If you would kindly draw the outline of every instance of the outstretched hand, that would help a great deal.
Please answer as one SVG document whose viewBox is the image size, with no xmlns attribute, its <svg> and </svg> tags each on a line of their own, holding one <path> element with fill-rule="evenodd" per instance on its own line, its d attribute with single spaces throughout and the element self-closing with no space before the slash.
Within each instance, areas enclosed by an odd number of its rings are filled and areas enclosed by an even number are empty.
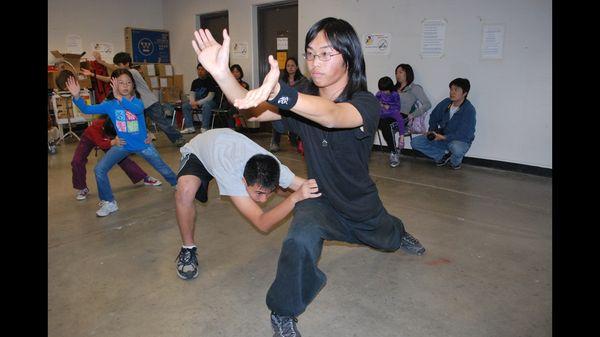
<svg viewBox="0 0 600 337">
<path fill-rule="evenodd" d="M 265 77 L 262 86 L 256 89 L 249 91 L 244 98 L 234 100 L 234 106 L 240 109 L 254 108 L 263 102 L 273 98 L 279 93 L 280 87 L 278 82 L 280 74 L 278 63 L 273 57 L 272 55 L 269 55 L 270 72 Z"/>
<path fill-rule="evenodd" d="M 195 40 L 192 41 L 192 45 L 197 55 L 199 61 L 202 65 L 213 77 L 217 78 L 226 75 L 230 72 L 229 67 L 229 51 L 230 39 L 225 28 L 223 31 L 223 45 L 219 44 L 214 38 L 208 29 L 200 29 L 194 32 Z"/>
<path fill-rule="evenodd" d="M 111 81 L 110 83 L 113 93 L 114 97 L 119 101 L 121 101 L 122 97 L 119 93 L 117 89 L 118 87 L 118 82 L 117 78 L 111 77 Z"/>
<path fill-rule="evenodd" d="M 73 76 L 69 76 L 67 80 L 66 85 L 67 88 L 71 94 L 74 99 L 75 99 L 79 98 L 80 88 L 80 86 L 77 80 Z"/>
<path fill-rule="evenodd" d="M 316 198 L 321 196 L 321 192 L 320 194 L 317 183 L 315 179 L 306 179 L 302 184 L 298 190 L 293 193 L 296 195 L 297 202 L 310 198 Z"/>
</svg>

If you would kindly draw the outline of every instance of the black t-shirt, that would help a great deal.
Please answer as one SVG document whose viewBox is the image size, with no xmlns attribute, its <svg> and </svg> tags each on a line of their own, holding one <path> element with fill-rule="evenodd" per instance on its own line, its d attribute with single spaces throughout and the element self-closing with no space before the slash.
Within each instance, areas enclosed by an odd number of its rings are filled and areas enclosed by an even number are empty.
<svg viewBox="0 0 600 337">
<path fill-rule="evenodd" d="M 299 135 L 303 142 L 304 148 L 304 153 L 308 169 L 308 178 L 316 179 L 321 193 L 343 217 L 355 221 L 363 221 L 375 217 L 383 207 L 375 184 L 369 175 L 368 164 L 374 138 L 379 122 L 379 103 L 373 94 L 367 91 L 356 92 L 348 102 L 353 105 L 362 116 L 364 124 L 360 127 L 349 129 L 329 129 L 293 113 L 288 114 L 282 119 L 291 131 Z M 301 91 L 315 94 L 314 85 Z"/>
<path fill-rule="evenodd" d="M 191 91 L 195 92 L 195 100 L 197 101 L 206 97 L 210 91 L 216 93 L 217 89 L 216 90 L 217 85 L 211 76 L 207 76 L 205 79 L 197 78 L 192 82 L 191 87 Z"/>
</svg>

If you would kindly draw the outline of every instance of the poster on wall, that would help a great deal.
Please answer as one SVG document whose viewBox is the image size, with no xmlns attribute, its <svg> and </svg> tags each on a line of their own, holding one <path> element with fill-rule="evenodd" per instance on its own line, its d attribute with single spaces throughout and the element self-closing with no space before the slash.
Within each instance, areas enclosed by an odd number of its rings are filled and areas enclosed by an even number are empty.
<svg viewBox="0 0 600 337">
<path fill-rule="evenodd" d="M 169 32 L 164 30 L 152 30 L 127 27 L 125 29 L 125 42 L 126 50 L 132 57 L 133 63 L 170 63 L 170 49 Z"/>
<path fill-rule="evenodd" d="M 92 52 L 98 52 L 102 58 L 102 60 L 107 60 L 109 63 L 112 59 L 114 55 L 114 46 L 112 43 L 106 42 L 93 42 L 95 43 L 91 43 L 91 48 Z"/>
<path fill-rule="evenodd" d="M 71 54 L 81 54 L 83 53 L 82 46 L 82 40 L 80 36 L 75 34 L 68 34 L 66 37 L 66 44 L 67 48 L 66 49 L 66 53 Z"/>
<path fill-rule="evenodd" d="M 277 46 L 277 50 L 288 50 L 288 38 L 286 37 L 277 37 L 276 41 Z"/>
<path fill-rule="evenodd" d="M 503 59 L 503 47 L 505 26 L 502 24 L 484 24 L 483 26 L 481 48 L 481 59 Z"/>
<path fill-rule="evenodd" d="M 235 58 L 248 58 L 248 43 L 246 42 L 235 42 L 234 44 L 233 42 L 232 53 L 232 57 Z"/>
<path fill-rule="evenodd" d="M 426 58 L 439 58 L 443 57 L 444 53 L 445 42 L 446 20 L 444 19 L 424 19 L 422 23 L 421 57 Z"/>
<path fill-rule="evenodd" d="M 371 33 L 369 34 L 364 34 L 361 41 L 364 54 L 369 55 L 390 55 L 391 33 Z"/>
<path fill-rule="evenodd" d="M 287 57 L 288 54 L 287 51 L 277 51 L 276 53 L 276 57 L 278 64 L 280 70 L 281 70 L 285 69 Z"/>
</svg>

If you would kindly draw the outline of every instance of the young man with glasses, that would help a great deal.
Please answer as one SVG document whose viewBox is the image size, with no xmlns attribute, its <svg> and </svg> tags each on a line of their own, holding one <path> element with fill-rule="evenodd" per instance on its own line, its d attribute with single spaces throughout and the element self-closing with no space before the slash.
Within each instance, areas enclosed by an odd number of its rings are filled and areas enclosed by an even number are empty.
<svg viewBox="0 0 600 337">
<path fill-rule="evenodd" d="M 261 87 L 248 92 L 237 86 L 227 70 L 230 40 L 225 30 L 223 46 L 219 45 L 208 31 L 202 30 L 195 32 L 194 48 L 200 61 L 213 76 L 229 99 L 240 109 L 254 108 L 259 115 L 250 119 L 260 121 L 284 120 L 290 131 L 298 134 L 304 142 L 305 156 L 309 177 L 316 179 L 323 197 L 306 200 L 296 205 L 292 222 L 282 246 L 276 277 L 267 294 L 266 302 L 271 312 L 271 323 L 276 336 L 301 336 L 296 325 L 298 315 L 302 313 L 326 283 L 326 276 L 317 266 L 324 240 L 333 240 L 366 245 L 384 251 L 394 251 L 400 248 L 411 254 L 422 255 L 426 250 L 417 240 L 405 231 L 402 221 L 386 211 L 378 195 L 377 188 L 369 175 L 368 162 L 379 119 L 379 102 L 367 89 L 364 60 L 359 39 L 352 26 L 342 19 L 325 18 L 314 24 L 308 31 L 305 41 L 305 56 L 312 81 L 306 93 L 301 93 L 282 82 L 278 82 L 279 72 L 277 61 L 269 56 L 271 68 Z M 288 116 L 279 115 L 279 109 L 292 111 Z"/>
</svg>

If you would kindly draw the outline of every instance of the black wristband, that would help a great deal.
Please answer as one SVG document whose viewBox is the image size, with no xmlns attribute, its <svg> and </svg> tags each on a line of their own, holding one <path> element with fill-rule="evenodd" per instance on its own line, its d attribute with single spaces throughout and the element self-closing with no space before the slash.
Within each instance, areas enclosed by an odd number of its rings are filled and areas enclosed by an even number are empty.
<svg viewBox="0 0 600 337">
<path fill-rule="evenodd" d="M 281 109 L 286 110 L 291 110 L 296 103 L 298 98 L 298 93 L 297 89 L 291 87 L 283 81 L 279 80 L 280 88 L 279 92 L 273 99 L 266 101 L 269 103 L 276 106 Z"/>
</svg>

